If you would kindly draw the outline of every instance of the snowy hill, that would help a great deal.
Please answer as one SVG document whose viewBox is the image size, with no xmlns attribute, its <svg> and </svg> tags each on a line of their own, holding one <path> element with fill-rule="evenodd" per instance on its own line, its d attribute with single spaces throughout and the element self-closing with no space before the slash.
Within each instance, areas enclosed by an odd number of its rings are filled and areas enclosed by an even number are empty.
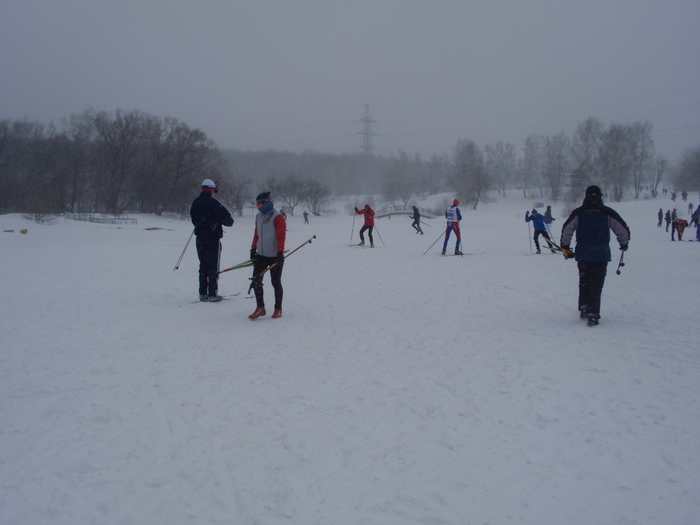
<svg viewBox="0 0 700 525">
<path fill-rule="evenodd" d="M 237 295 L 217 304 L 197 303 L 197 259 L 191 244 L 177 272 L 172 271 L 192 229 L 189 222 L 141 215 L 137 225 L 110 225 L 60 220 L 39 226 L 17 215 L 0 216 L 1 232 L 0 381 L 0 523 L 7 524 L 418 524 L 692 524 L 700 511 L 700 332 L 697 303 L 700 242 L 670 242 L 670 233 L 656 226 L 658 208 L 687 207 L 666 199 L 610 204 L 628 223 L 633 235 L 620 276 L 614 274 L 619 254 L 615 241 L 603 295 L 600 326 L 590 328 L 577 318 L 577 264 L 552 254 L 532 255 L 524 212 L 534 204 L 514 195 L 463 213 L 464 257 L 440 257 L 440 242 L 423 255 L 445 226 L 441 219 L 426 220 L 425 235 L 416 235 L 407 216 L 377 220 L 376 249 L 351 248 L 361 224 L 343 211 L 331 217 L 288 217 L 288 246 L 291 250 L 315 234 L 318 238 L 287 259 L 284 270 L 284 317 L 249 321 L 255 302 L 247 297 L 250 268 L 221 274 L 220 294 Z M 244 215 L 224 235 L 222 268 L 248 259 L 254 216 Z M 560 204 L 553 203 L 555 240 L 564 221 Z M 272 288 L 265 278 L 266 299 L 272 301 Z"/>
</svg>

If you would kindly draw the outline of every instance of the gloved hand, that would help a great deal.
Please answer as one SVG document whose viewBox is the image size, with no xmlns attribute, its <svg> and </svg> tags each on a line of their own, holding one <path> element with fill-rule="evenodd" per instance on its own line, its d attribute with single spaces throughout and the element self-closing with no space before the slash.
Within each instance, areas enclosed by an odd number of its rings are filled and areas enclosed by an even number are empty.
<svg viewBox="0 0 700 525">
<path fill-rule="evenodd" d="M 358 208 L 356 207 L 354 207 L 355 212 L 359 211 L 358 210 Z"/>
<path fill-rule="evenodd" d="M 251 248 L 250 253 L 250 258 L 251 260 L 255 260 L 256 258 L 256 248 Z"/>
<path fill-rule="evenodd" d="M 284 263 L 284 259 L 285 259 L 283 251 L 279 251 L 277 252 L 276 263 L 279 267 L 280 266 Z"/>
<path fill-rule="evenodd" d="M 528 212 L 527 210 L 525 216 L 528 217 L 530 212 L 529 213 L 529 209 Z"/>
<path fill-rule="evenodd" d="M 628 248 L 628 244 L 626 243 L 620 245 L 620 250 L 624 252 L 625 250 L 626 252 Z"/>
<path fill-rule="evenodd" d="M 569 245 L 562 245 L 561 248 L 564 256 L 567 260 L 575 257 L 575 253 L 571 250 Z"/>
</svg>

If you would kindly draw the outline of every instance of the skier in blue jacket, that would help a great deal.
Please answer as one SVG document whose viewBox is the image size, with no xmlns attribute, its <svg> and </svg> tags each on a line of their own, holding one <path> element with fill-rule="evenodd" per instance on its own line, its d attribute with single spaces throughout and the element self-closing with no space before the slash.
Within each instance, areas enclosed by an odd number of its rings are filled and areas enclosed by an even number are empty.
<svg viewBox="0 0 700 525">
<path fill-rule="evenodd" d="M 539 241 L 539 236 L 541 235 L 545 238 L 552 253 L 556 252 L 551 243 L 551 239 L 546 229 L 544 217 L 538 213 L 536 209 L 532 209 L 532 216 L 529 211 L 526 211 L 525 220 L 527 222 L 533 222 L 534 230 L 534 240 L 536 247 L 536 253 L 539 254 L 541 253 Z"/>
<path fill-rule="evenodd" d="M 199 270 L 199 296 L 201 301 L 208 302 L 216 302 L 221 301 L 222 297 L 218 295 L 218 276 L 221 247 L 220 239 L 223 235 L 223 226 L 231 227 L 234 221 L 227 209 L 212 195 L 218 191 L 215 181 L 206 178 L 202 183 L 200 196 L 195 199 L 191 206 L 190 213 L 196 237 L 196 247 L 200 263 Z"/>
</svg>

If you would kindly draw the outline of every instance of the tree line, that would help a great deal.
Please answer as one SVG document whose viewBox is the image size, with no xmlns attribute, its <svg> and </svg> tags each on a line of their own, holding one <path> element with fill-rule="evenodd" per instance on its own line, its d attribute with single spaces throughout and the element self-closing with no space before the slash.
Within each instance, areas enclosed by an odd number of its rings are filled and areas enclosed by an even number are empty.
<svg viewBox="0 0 700 525">
<path fill-rule="evenodd" d="M 311 152 L 219 150 L 206 134 L 172 117 L 161 118 L 138 111 L 86 111 L 61 121 L 59 125 L 24 121 L 0 121 L 0 210 L 34 213 L 96 212 L 120 214 L 126 212 L 156 213 L 173 212 L 185 215 L 204 178 L 220 181 L 220 198 L 239 216 L 259 191 L 271 190 L 277 202 L 288 207 L 291 213 L 302 204 L 316 215 L 326 212 L 333 196 L 381 195 L 388 205 L 406 208 L 413 197 L 451 191 L 466 205 L 474 209 L 494 191 L 504 194 L 507 188 L 518 188 L 524 198 L 540 196 L 570 202 L 578 201 L 587 185 L 596 183 L 616 202 L 629 191 L 638 199 L 644 190 L 654 198 L 664 180 L 688 191 L 700 190 L 700 146 L 685 152 L 676 167 L 655 152 L 650 122 L 605 125 L 593 116 L 578 124 L 571 138 L 562 132 L 549 136 L 533 133 L 528 136 L 520 153 L 510 142 L 481 146 L 469 139 L 458 140 L 451 154 L 434 155 L 428 160 L 402 152 L 388 157 L 362 154 L 338 155 Z"/>
</svg>

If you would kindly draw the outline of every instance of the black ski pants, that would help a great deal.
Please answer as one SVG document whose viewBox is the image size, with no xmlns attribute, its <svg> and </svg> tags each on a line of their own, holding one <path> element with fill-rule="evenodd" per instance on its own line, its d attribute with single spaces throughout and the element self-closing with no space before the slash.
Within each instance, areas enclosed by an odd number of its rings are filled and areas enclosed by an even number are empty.
<svg viewBox="0 0 700 525">
<path fill-rule="evenodd" d="M 281 279 L 282 272 L 284 263 L 280 264 L 274 264 L 278 261 L 276 257 L 267 257 L 256 255 L 253 271 L 254 278 L 252 284 L 256 300 L 257 307 L 265 307 L 264 301 L 263 278 L 260 274 L 268 268 L 272 266 L 269 272 L 272 285 L 274 289 L 275 303 L 273 308 L 282 310 L 283 290 Z"/>
<path fill-rule="evenodd" d="M 552 244 L 549 242 L 551 239 L 547 231 L 542 229 L 538 229 L 534 231 L 534 240 L 537 251 L 540 251 L 539 236 L 541 235 L 547 240 L 548 246 L 551 250 Z"/>
<path fill-rule="evenodd" d="M 200 262 L 199 271 L 199 294 L 204 295 L 206 294 L 212 297 L 216 296 L 218 291 L 218 275 L 221 247 L 220 239 L 203 239 L 198 236 L 196 240 L 196 246 L 198 257 Z"/>
<path fill-rule="evenodd" d="M 368 231 L 368 235 L 370 243 L 373 243 L 373 236 L 372 234 L 373 230 L 373 226 L 363 225 L 364 226 L 360 229 L 359 234 L 361 241 L 364 242 L 364 235 L 363 235 L 365 231 Z"/>
<path fill-rule="evenodd" d="M 601 296 L 607 270 L 607 261 L 578 261 L 579 279 L 579 293 L 578 306 L 580 311 L 584 307 L 590 313 L 600 316 L 600 310 Z"/>
</svg>

